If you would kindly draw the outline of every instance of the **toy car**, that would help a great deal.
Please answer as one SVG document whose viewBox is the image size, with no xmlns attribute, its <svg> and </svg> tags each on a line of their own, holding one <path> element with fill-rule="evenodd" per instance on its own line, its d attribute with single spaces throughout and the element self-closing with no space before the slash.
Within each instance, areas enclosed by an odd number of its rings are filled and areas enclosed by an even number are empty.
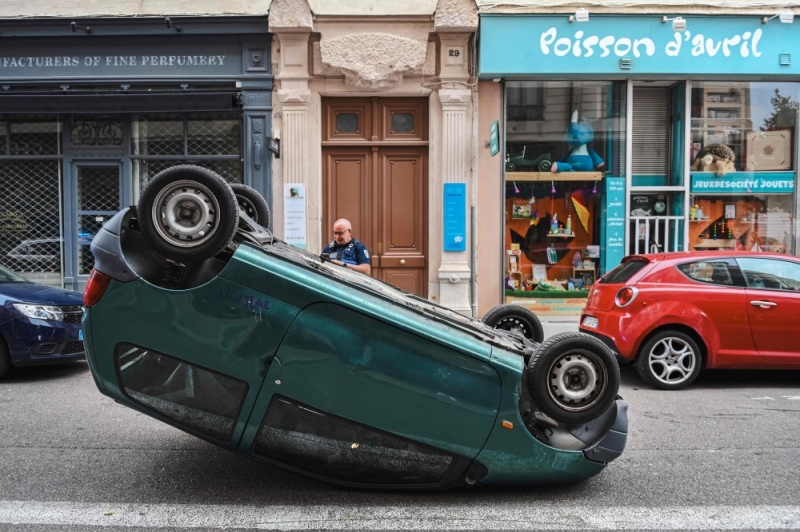
<svg viewBox="0 0 800 532">
<path fill-rule="evenodd" d="M 541 336 L 532 318 L 517 320 L 525 311 L 492 313 L 495 328 L 279 241 L 267 230 L 269 211 L 262 197 L 251 188 L 229 184 L 207 169 L 179 165 L 157 175 L 143 192 L 137 207 L 129 207 L 107 222 L 91 243 L 96 265 L 85 290 L 87 357 L 98 389 L 121 403 L 229 450 L 335 483 L 370 487 L 439 488 L 480 483 L 531 484 L 574 481 L 595 475 L 623 452 L 627 430 L 626 403 L 618 398 L 619 370 L 612 353 L 600 340 L 577 332 L 553 337 L 540 344 L 526 338 L 525 333 Z"/>
<path fill-rule="evenodd" d="M 528 150 L 528 146 L 524 146 L 521 152 L 513 155 L 509 154 L 506 163 L 506 169 L 508 172 L 521 171 L 538 171 L 545 172 L 550 171 L 552 164 L 550 153 L 544 153 L 539 155 L 534 158 L 529 158 Z"/>
</svg>

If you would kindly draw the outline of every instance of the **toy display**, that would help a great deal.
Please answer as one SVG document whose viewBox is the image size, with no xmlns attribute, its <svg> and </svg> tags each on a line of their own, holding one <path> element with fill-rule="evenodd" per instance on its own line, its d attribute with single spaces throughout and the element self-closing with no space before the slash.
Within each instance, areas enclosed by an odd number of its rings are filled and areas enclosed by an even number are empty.
<svg viewBox="0 0 800 532">
<path fill-rule="evenodd" d="M 545 172 L 550 170 L 552 163 L 550 153 L 544 153 L 532 159 L 528 159 L 528 146 L 523 146 L 522 152 L 514 155 L 507 156 L 506 170 L 510 172 L 519 171 L 540 171 Z"/>
<path fill-rule="evenodd" d="M 707 144 L 697 155 L 695 160 L 691 167 L 691 170 L 705 172 L 715 172 L 719 176 L 723 176 L 728 172 L 736 171 L 734 163 L 736 158 L 735 154 L 731 148 L 723 144 L 715 144 Z"/>
<path fill-rule="evenodd" d="M 592 127 L 584 118 L 578 119 L 578 110 L 575 110 L 564 137 L 566 141 L 573 150 L 561 161 L 551 163 L 551 172 L 585 172 L 598 171 L 605 166 L 604 160 L 587 145 L 594 139 L 594 131 Z"/>
</svg>

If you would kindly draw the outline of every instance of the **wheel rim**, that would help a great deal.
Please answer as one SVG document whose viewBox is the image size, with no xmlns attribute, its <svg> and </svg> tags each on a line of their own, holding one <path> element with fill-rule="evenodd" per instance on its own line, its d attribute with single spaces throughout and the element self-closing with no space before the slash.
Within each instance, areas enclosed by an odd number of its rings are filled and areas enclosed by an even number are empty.
<svg viewBox="0 0 800 532">
<path fill-rule="evenodd" d="M 597 355 L 585 350 L 572 350 L 562 354 L 553 361 L 548 372 L 548 391 L 552 400 L 565 410 L 575 412 L 583 411 L 592 407 L 601 400 L 608 385 L 608 376 L 606 367 Z"/>
<path fill-rule="evenodd" d="M 696 366 L 696 354 L 693 348 L 681 338 L 669 337 L 658 341 L 651 350 L 648 356 L 648 362 L 651 375 L 660 382 L 671 385 L 681 384 L 690 378 Z"/>
<path fill-rule="evenodd" d="M 240 195 L 236 195 L 237 202 L 241 211 L 242 211 L 255 222 L 259 223 L 257 211 L 254 204 L 247 198 Z"/>
<path fill-rule="evenodd" d="M 530 324 L 518 317 L 511 316 L 500 319 L 495 326 L 495 329 L 500 329 L 508 331 L 518 331 L 527 338 L 532 339 L 533 337 L 533 333 Z"/>
<path fill-rule="evenodd" d="M 173 245 L 184 248 L 190 248 L 198 246 L 207 241 L 216 232 L 219 209 L 218 201 L 208 188 L 195 181 L 183 180 L 171 184 L 165 187 L 159 192 L 153 205 L 153 219 L 156 223 L 156 229 L 161 237 Z"/>
</svg>

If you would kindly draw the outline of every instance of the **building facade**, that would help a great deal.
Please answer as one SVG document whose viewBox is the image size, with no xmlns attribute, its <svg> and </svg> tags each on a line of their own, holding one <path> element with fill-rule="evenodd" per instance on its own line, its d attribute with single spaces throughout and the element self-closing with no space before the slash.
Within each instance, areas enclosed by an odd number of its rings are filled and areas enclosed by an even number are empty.
<svg viewBox="0 0 800 532">
<path fill-rule="evenodd" d="M 266 14 L 254 13 L 252 3 L 228 6 L 224 13 L 214 10 L 211 2 L 197 2 L 193 13 L 174 13 L 166 2 L 149 2 L 150 11 L 142 12 L 142 2 L 123 2 L 83 4 L 62 1 L 43 14 L 21 2 L 9 2 L 0 7 L 0 205 L 0 263 L 38 282 L 80 290 L 92 269 L 93 259 L 88 246 L 101 224 L 122 208 L 137 202 L 139 193 L 156 173 L 176 164 L 194 164 L 210 168 L 231 182 L 243 182 L 271 196 L 271 154 L 266 148 L 271 132 L 272 81 L 270 39 Z"/>
<path fill-rule="evenodd" d="M 538 313 L 555 315 L 578 314 L 593 282 L 628 254 L 693 250 L 759 250 L 798 255 L 800 238 L 797 228 L 798 106 L 800 99 L 800 46 L 793 12 L 778 6 L 736 7 L 736 3 L 711 10 L 702 6 L 654 5 L 616 6 L 614 1 L 587 5 L 521 2 L 482 3 L 479 60 L 481 103 L 480 133 L 488 140 L 494 123 L 500 139 L 496 156 L 489 147 L 479 151 L 479 166 L 486 171 L 481 211 L 495 210 L 495 262 L 480 273 L 494 278 L 504 301 L 524 303 Z"/>
<path fill-rule="evenodd" d="M 289 242 L 318 253 L 332 238 L 333 221 L 344 216 L 353 223 L 353 236 L 366 244 L 372 256 L 373 276 L 466 314 L 473 313 L 475 244 L 469 216 L 476 197 L 477 95 L 474 63 L 478 17 L 474 0 L 417 0 L 410 2 L 333 2 L 321 0 L 273 0 L 269 17 L 275 75 L 273 136 L 281 140 L 281 158 L 274 161 L 272 190 L 276 234 Z"/>
</svg>

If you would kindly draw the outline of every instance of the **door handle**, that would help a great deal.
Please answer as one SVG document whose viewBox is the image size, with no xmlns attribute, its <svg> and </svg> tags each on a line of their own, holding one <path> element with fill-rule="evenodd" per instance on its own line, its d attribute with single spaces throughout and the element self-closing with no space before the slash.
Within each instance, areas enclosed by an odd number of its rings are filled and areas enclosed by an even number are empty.
<svg viewBox="0 0 800 532">
<path fill-rule="evenodd" d="M 406 262 L 405 259 L 401 259 L 400 262 L 401 265 L 405 265 Z"/>
<path fill-rule="evenodd" d="M 755 300 L 751 301 L 751 305 L 763 308 L 768 308 L 777 306 L 777 303 L 768 301 L 764 301 Z"/>
</svg>

